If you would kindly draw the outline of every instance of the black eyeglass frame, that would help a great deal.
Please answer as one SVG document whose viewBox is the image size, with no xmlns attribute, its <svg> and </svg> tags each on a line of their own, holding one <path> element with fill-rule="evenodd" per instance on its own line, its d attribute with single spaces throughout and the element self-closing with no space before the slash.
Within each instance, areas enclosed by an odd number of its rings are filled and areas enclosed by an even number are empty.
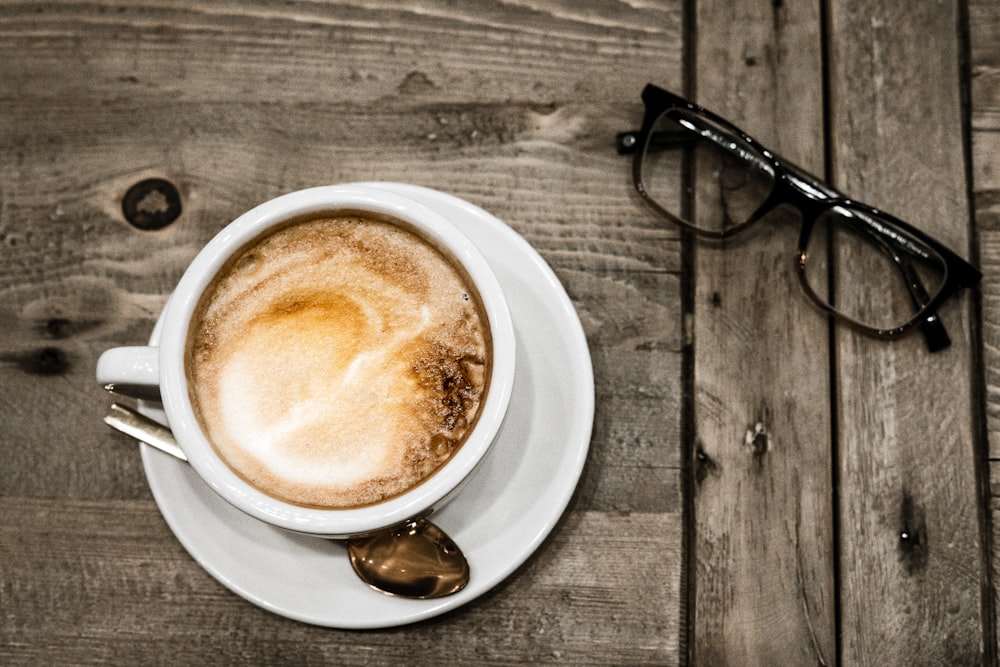
<svg viewBox="0 0 1000 667">
<path fill-rule="evenodd" d="M 909 224 L 879 209 L 852 199 L 769 150 L 739 128 L 711 111 L 657 86 L 649 83 L 642 92 L 645 113 L 641 131 L 618 134 L 618 153 L 635 155 L 632 170 L 634 187 L 647 204 L 667 219 L 702 237 L 725 239 L 745 229 L 781 205 L 788 204 L 799 210 L 802 222 L 798 243 L 796 264 L 799 281 L 811 301 L 828 314 L 864 332 L 883 338 L 898 337 L 919 325 L 932 352 L 943 349 L 951 342 L 937 314 L 938 308 L 958 290 L 975 286 L 981 279 L 981 272 L 935 239 Z M 658 120 L 673 109 L 702 118 L 741 141 L 763 160 L 774 176 L 772 189 L 768 196 L 744 222 L 720 231 L 707 230 L 696 226 L 665 209 L 648 193 L 642 174 L 643 158 L 651 143 L 667 146 L 678 146 L 700 140 L 700 135 L 657 136 L 652 130 Z M 817 221 L 822 213 L 838 208 L 884 220 L 910 235 L 944 260 L 944 275 L 941 287 L 933 297 L 929 296 L 909 262 L 898 253 L 916 253 L 912 243 L 907 243 L 870 223 L 864 231 L 889 254 L 903 274 L 918 310 L 909 321 L 891 328 L 877 328 L 857 321 L 838 311 L 811 288 L 805 273 L 808 242 Z"/>
</svg>

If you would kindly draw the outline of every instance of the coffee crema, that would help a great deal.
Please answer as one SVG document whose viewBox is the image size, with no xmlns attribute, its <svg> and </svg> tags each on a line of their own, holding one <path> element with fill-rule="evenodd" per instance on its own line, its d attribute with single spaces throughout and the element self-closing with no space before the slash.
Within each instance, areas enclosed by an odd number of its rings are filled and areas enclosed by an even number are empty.
<svg viewBox="0 0 1000 667">
<path fill-rule="evenodd" d="M 190 397 L 200 424 L 219 455 L 239 476 L 271 496 L 297 504 L 326 508 L 348 508 L 374 504 L 405 492 L 424 481 L 453 456 L 473 427 L 485 396 L 490 361 L 488 325 L 477 295 L 466 277 L 437 249 L 400 223 L 357 212 L 336 212 L 319 218 L 295 221 L 245 247 L 220 272 L 202 298 L 191 325 L 186 363 Z"/>
</svg>

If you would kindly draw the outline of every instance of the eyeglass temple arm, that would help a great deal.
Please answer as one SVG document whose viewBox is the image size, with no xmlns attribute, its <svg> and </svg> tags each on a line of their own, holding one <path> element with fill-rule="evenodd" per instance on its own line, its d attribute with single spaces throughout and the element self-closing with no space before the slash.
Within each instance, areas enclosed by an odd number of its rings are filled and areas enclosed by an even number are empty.
<svg viewBox="0 0 1000 667">
<path fill-rule="evenodd" d="M 662 131 L 652 133 L 648 141 L 650 147 L 661 148 L 668 148 L 688 146 L 697 144 L 700 138 L 686 130 L 674 132 Z M 638 139 L 640 135 L 639 131 L 620 132 L 616 137 L 616 148 L 619 155 L 627 155 L 637 153 L 640 149 Z"/>
<path fill-rule="evenodd" d="M 918 310 L 926 306 L 930 300 L 930 296 L 911 262 L 892 249 L 893 244 L 870 228 L 867 232 L 874 241 L 882 245 L 893 260 L 902 275 L 912 301 L 914 305 Z M 924 337 L 927 347 L 930 352 L 940 351 L 950 346 L 951 340 L 945 327 L 936 311 L 931 311 L 918 325 Z M 907 247 L 901 245 L 896 245 L 905 252 Z"/>
<path fill-rule="evenodd" d="M 931 311 L 919 325 L 929 352 L 936 352 L 951 346 L 951 340 L 945 327 L 936 311 Z M 904 259 L 898 258 L 897 264 L 904 275 L 910 295 L 916 307 L 921 309 L 931 299 L 915 271 L 912 264 Z"/>
</svg>

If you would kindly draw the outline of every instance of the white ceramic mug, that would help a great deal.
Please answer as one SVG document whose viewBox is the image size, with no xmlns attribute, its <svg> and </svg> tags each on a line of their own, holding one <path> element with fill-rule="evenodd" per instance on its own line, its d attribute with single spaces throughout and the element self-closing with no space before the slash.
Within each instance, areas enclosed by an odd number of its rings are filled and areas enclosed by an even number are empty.
<svg viewBox="0 0 1000 667">
<path fill-rule="evenodd" d="M 158 390 L 171 430 L 197 474 L 220 496 L 244 512 L 270 524 L 296 532 L 326 537 L 344 537 L 376 531 L 431 512 L 450 500 L 483 459 L 500 431 L 509 404 L 515 372 L 515 339 L 510 312 L 501 286 L 485 258 L 458 228 L 435 211 L 405 196 L 368 186 L 350 184 L 314 188 L 291 193 L 262 204 L 233 221 L 204 247 L 186 270 L 162 313 L 158 346 L 119 347 L 108 350 L 98 359 L 97 380 L 101 385 L 138 396 Z M 345 509 L 318 509 L 285 502 L 262 492 L 233 472 L 213 448 L 197 419 L 189 397 L 184 355 L 190 326 L 202 294 L 231 256 L 272 228 L 288 220 L 338 210 L 364 211 L 404 221 L 458 261 L 478 292 L 488 322 L 492 351 L 487 393 L 474 427 L 456 453 L 430 477 L 402 494 L 372 505 Z"/>
</svg>

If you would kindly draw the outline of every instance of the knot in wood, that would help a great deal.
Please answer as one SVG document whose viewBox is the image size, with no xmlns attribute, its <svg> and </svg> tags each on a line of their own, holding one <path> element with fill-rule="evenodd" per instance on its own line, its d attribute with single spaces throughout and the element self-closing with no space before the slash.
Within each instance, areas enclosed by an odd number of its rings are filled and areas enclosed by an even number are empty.
<svg viewBox="0 0 1000 667">
<path fill-rule="evenodd" d="M 149 231 L 161 229 L 175 221 L 181 214 L 181 199 L 177 188 L 170 182 L 161 178 L 152 178 L 138 182 L 128 189 L 122 201 L 122 212 L 127 221 L 136 228 Z"/>
<path fill-rule="evenodd" d="M 923 507 L 917 503 L 909 492 L 904 491 L 900 502 L 900 523 L 898 549 L 899 560 L 908 574 L 913 575 L 925 568 L 929 558 L 929 547 L 926 517 Z"/>
</svg>

